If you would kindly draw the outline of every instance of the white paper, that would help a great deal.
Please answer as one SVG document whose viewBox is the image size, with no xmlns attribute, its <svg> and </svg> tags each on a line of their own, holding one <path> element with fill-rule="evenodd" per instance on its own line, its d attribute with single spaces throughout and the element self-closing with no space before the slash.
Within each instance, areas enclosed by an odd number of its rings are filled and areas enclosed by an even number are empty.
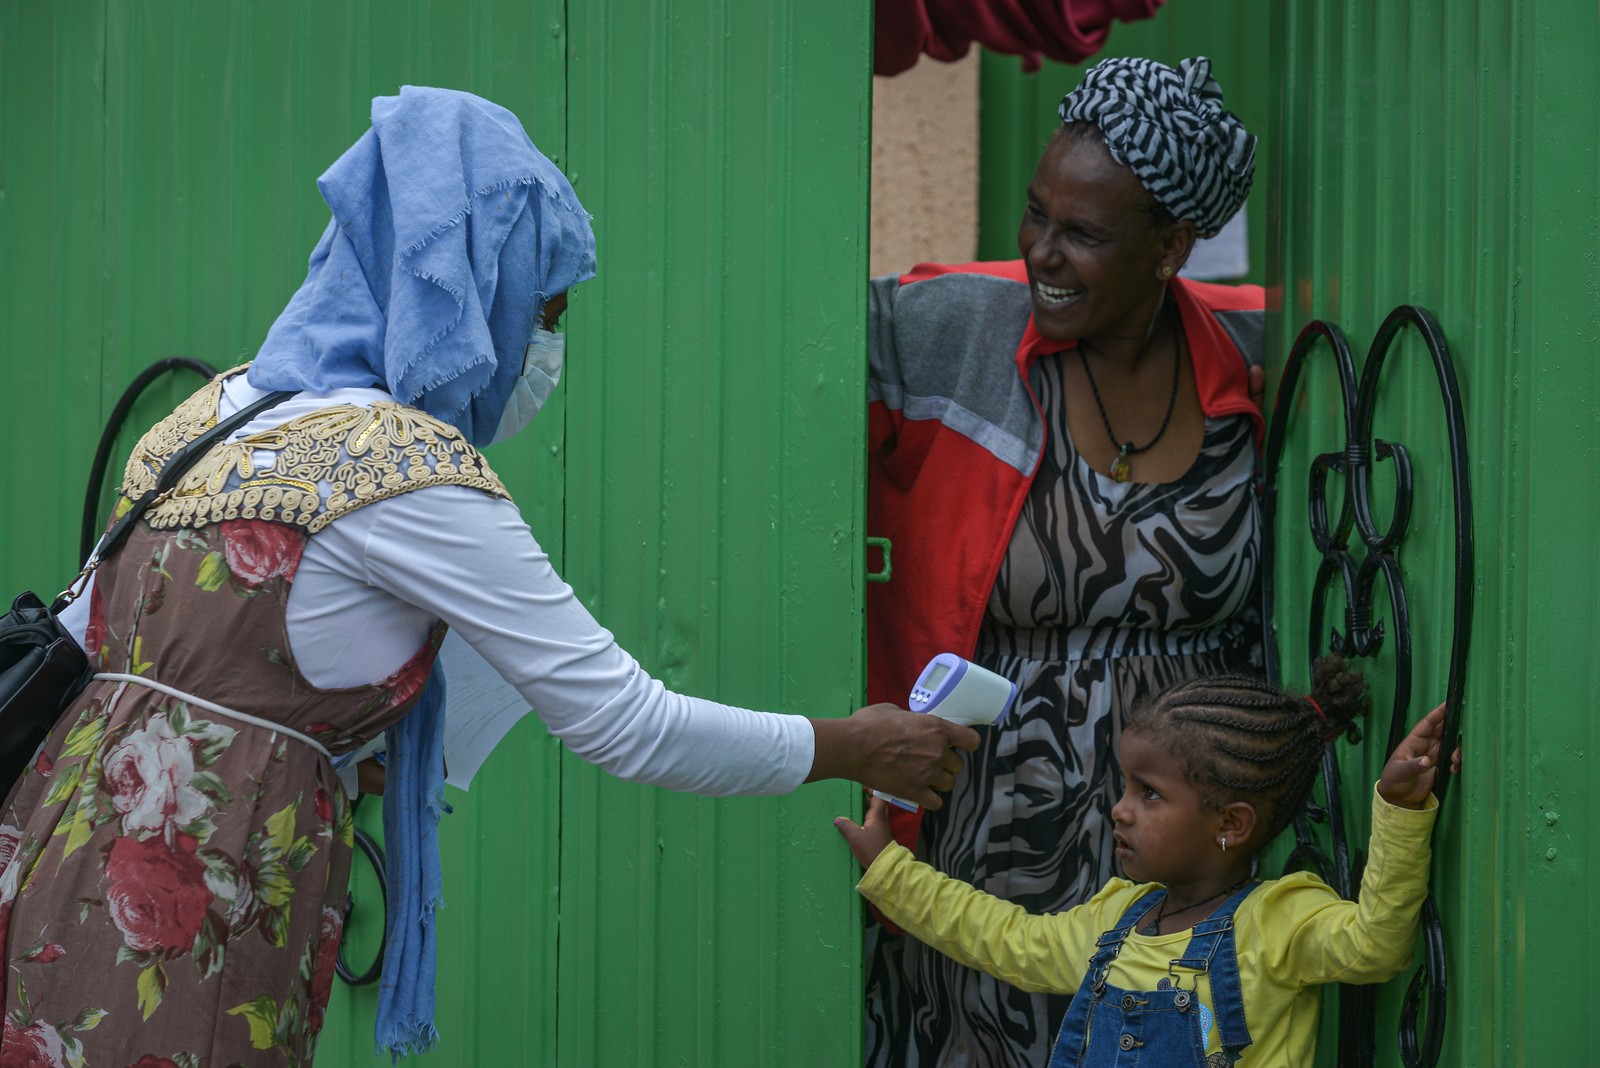
<svg viewBox="0 0 1600 1068">
<path fill-rule="evenodd" d="M 454 631 L 449 631 L 440 647 L 439 660 L 445 671 L 446 685 L 444 745 L 448 784 L 465 791 L 491 752 L 513 727 L 530 712 L 527 700 Z"/>
<path fill-rule="evenodd" d="M 1195 240 L 1189 259 L 1179 274 L 1185 277 L 1203 281 L 1224 281 L 1240 279 L 1249 274 L 1248 240 L 1246 211 L 1242 209 L 1228 221 L 1220 232 L 1213 238 Z"/>
</svg>

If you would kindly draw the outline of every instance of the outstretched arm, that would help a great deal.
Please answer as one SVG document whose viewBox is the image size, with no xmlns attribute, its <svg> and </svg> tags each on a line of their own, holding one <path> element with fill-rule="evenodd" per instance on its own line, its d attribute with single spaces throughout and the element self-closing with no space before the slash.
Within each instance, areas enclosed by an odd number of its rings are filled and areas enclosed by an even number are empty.
<svg viewBox="0 0 1600 1068">
<path fill-rule="evenodd" d="M 860 827 L 843 816 L 833 821 L 867 871 L 857 889 L 889 919 L 908 934 L 965 966 L 976 968 L 1024 990 L 1067 994 L 1076 989 L 1096 937 L 1129 905 L 1140 889 L 1119 880 L 1102 889 L 1089 903 L 1052 915 L 1030 915 L 1019 905 L 996 898 L 964 882 L 939 873 L 890 840 L 886 802 L 873 797 Z"/>
<path fill-rule="evenodd" d="M 883 702 L 860 709 L 846 719 L 811 719 L 815 735 L 815 758 L 807 782 L 828 778 L 846 778 L 933 809 L 942 808 L 943 800 L 935 791 L 950 790 L 961 767 L 961 758 L 955 750 L 975 750 L 979 743 L 977 732 L 934 715 L 916 714 Z"/>
<path fill-rule="evenodd" d="M 1267 970 L 1295 983 L 1320 982 L 1370 983 L 1383 981 L 1400 971 L 1411 958 L 1420 909 L 1427 894 L 1430 840 L 1437 804 L 1431 795 L 1440 755 L 1445 710 L 1442 705 L 1423 716 L 1390 756 L 1376 789 L 1369 853 L 1357 902 L 1340 901 L 1319 881 L 1312 887 L 1301 875 L 1278 880 L 1259 904 L 1264 945 L 1281 945 L 1284 951 L 1268 954 Z M 1459 769 L 1459 749 L 1451 758 Z"/>
</svg>

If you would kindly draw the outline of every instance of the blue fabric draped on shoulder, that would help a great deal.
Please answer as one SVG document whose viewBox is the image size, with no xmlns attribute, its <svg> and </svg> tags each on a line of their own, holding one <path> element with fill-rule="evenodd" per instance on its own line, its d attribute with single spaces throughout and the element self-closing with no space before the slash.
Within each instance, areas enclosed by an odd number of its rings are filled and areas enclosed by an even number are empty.
<svg viewBox="0 0 1600 1068">
<path fill-rule="evenodd" d="M 537 314 L 545 300 L 595 275 L 595 244 L 588 217 L 564 175 L 533 144 L 512 112 L 466 92 L 405 85 L 399 95 L 373 99 L 370 129 L 324 173 L 317 183 L 333 217 L 311 256 L 306 279 L 276 320 L 249 371 L 250 384 L 264 390 L 376 387 L 453 425 L 479 447 L 490 442 L 517 377 Z"/>
</svg>

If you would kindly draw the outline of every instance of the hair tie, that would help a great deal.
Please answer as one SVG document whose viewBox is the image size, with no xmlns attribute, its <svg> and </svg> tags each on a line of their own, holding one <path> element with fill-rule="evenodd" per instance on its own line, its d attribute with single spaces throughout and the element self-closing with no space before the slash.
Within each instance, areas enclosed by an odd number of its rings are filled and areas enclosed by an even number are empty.
<svg viewBox="0 0 1600 1068">
<path fill-rule="evenodd" d="M 1303 699 L 1315 710 L 1318 715 L 1326 724 L 1328 717 L 1318 702 L 1312 696 L 1308 695 Z"/>
</svg>

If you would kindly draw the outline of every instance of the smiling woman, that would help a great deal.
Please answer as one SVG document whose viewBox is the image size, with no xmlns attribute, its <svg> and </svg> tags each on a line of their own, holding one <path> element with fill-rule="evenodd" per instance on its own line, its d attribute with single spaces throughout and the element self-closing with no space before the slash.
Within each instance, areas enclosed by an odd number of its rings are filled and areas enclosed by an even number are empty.
<svg viewBox="0 0 1600 1068">
<path fill-rule="evenodd" d="M 1197 233 L 1192 221 L 1174 221 L 1127 167 L 1114 161 L 1097 127 L 1082 122 L 1063 125 L 1046 150 L 1031 186 L 1017 240 L 1033 295 L 1033 322 L 1042 336 L 1059 340 L 1076 339 L 1078 360 L 1069 367 L 1068 425 L 1090 428 L 1081 438 L 1080 453 L 1091 467 L 1121 482 L 1131 481 L 1136 462 L 1143 482 L 1169 482 L 1182 476 L 1196 456 L 1203 434 L 1203 417 L 1191 373 L 1185 373 L 1182 325 L 1173 318 L 1166 283 L 1186 261 Z M 1105 425 L 1105 435 L 1093 432 L 1097 420 Z"/>
<path fill-rule="evenodd" d="M 1134 700 L 1196 675 L 1252 670 L 1259 660 L 1259 627 L 1253 611 L 1259 560 L 1259 516 L 1252 487 L 1257 465 L 1263 293 L 1259 287 L 1206 285 L 1177 277 L 1197 237 L 1214 234 L 1240 208 L 1251 182 L 1255 140 L 1224 108 L 1207 60 L 1197 57 L 1174 69 L 1145 59 L 1113 59 L 1095 66 L 1061 105 L 1063 123 L 1039 160 L 1018 232 L 1018 262 L 916 267 L 905 276 L 875 279 L 870 296 L 869 532 L 893 542 L 894 580 L 868 589 L 869 692 L 876 701 L 904 694 L 927 658 L 945 650 L 965 655 L 1019 684 L 1018 713 L 993 729 L 960 775 L 946 809 L 925 816 L 893 813 L 896 836 L 936 868 L 1038 913 L 1077 905 L 1114 873 L 1111 809 L 1120 794 L 1112 757 L 1125 710 Z M 1043 1064 L 1068 999 L 1023 992 L 875 925 L 868 930 L 867 1060 L 872 1064 Z"/>
</svg>

